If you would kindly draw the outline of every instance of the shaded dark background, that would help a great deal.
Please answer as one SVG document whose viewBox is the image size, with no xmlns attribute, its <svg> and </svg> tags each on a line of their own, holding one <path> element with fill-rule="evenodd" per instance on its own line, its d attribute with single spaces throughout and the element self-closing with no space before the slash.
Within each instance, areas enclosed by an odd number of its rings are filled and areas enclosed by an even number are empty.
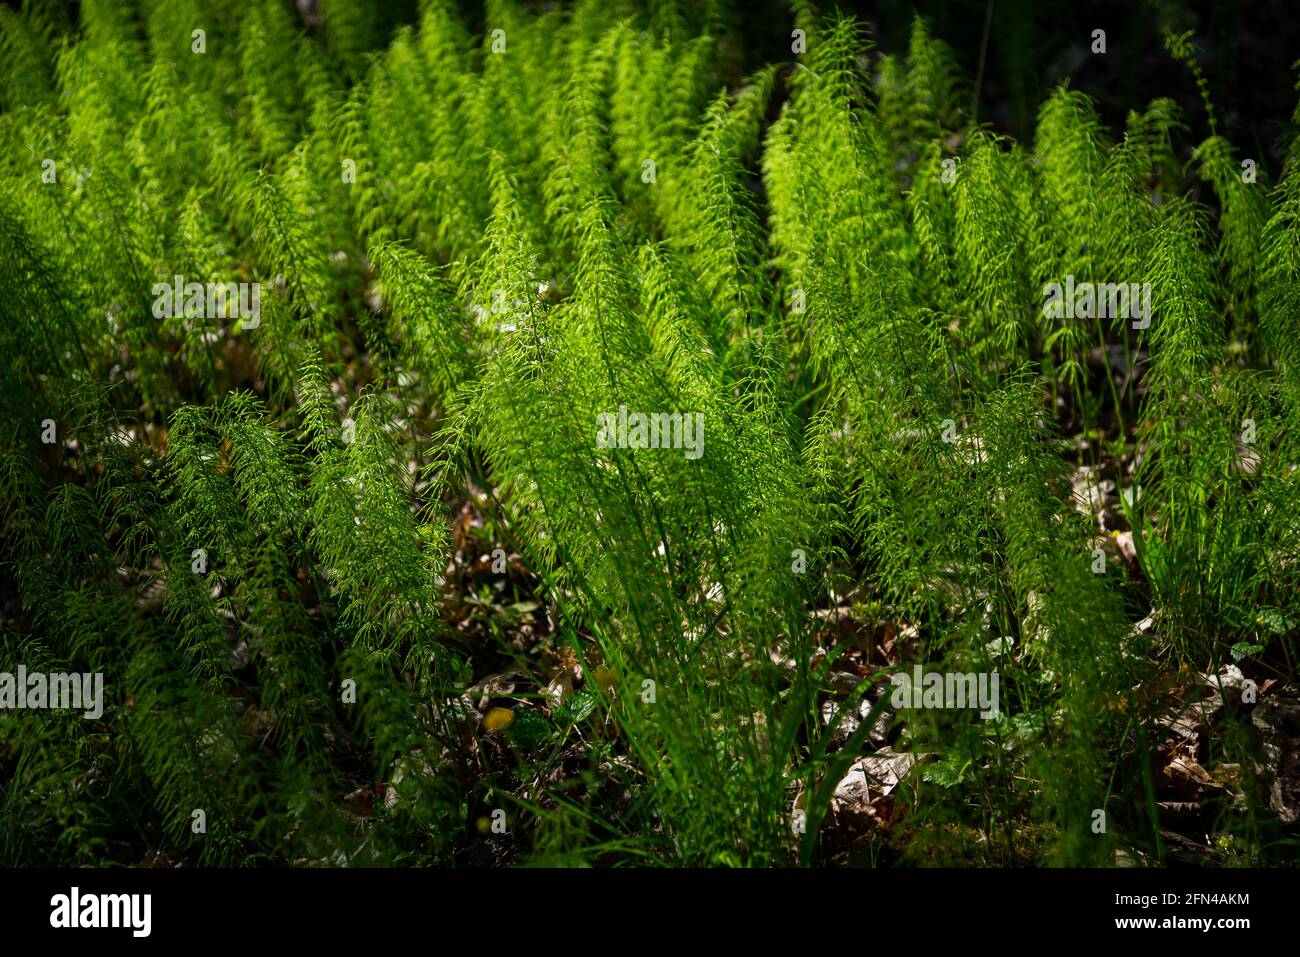
<svg viewBox="0 0 1300 957">
<path fill-rule="evenodd" d="M 1182 0 L 1130 0 L 1124 3 L 1039 0 L 962 0 L 913 3 L 885 0 L 878 3 L 839 4 L 870 22 L 874 39 L 883 52 L 905 52 L 914 12 L 929 20 L 934 34 L 952 47 L 972 85 L 976 76 L 988 21 L 986 57 L 980 93 L 979 119 L 1022 140 L 1031 140 L 1037 107 L 1061 80 L 1095 98 L 1103 121 L 1114 130 L 1122 130 L 1127 113 L 1162 95 L 1179 103 L 1192 140 L 1198 142 L 1210 132 L 1192 71 L 1166 53 L 1162 32 L 1195 30 L 1194 42 L 1203 50 L 1198 63 L 1208 82 L 1221 132 L 1246 156 L 1262 157 L 1266 170 L 1277 171 L 1277 142 L 1292 130 L 1290 121 L 1297 101 L 1296 64 L 1300 54 L 1300 0 L 1245 0 L 1241 2 L 1186 2 Z M 1107 51 L 1103 56 L 1090 53 L 1093 29 L 1106 30 Z M 790 48 L 777 37 L 768 43 L 774 58 Z"/>
<path fill-rule="evenodd" d="M 1180 105 L 1189 140 L 1197 144 L 1210 132 L 1192 71 L 1166 53 L 1162 33 L 1193 30 L 1220 130 L 1244 156 L 1256 157 L 1273 181 L 1279 168 L 1279 144 L 1295 133 L 1291 120 L 1297 101 L 1297 62 L 1300 58 L 1300 0 L 1247 0 L 1224 2 L 1205 0 L 1129 0 L 1125 2 L 1071 2 L 1067 0 L 882 0 L 875 2 L 820 4 L 822 12 L 839 9 L 862 17 L 880 53 L 905 53 L 914 14 L 925 16 L 934 35 L 952 47 L 969 83 L 974 86 L 983 47 L 985 56 L 977 119 L 1024 142 L 1031 142 L 1037 110 L 1052 88 L 1064 80 L 1095 99 L 1102 119 L 1114 131 L 1122 130 L 1129 109 L 1143 109 L 1153 98 L 1168 97 Z M 784 2 L 740 3 L 738 21 L 744 40 L 747 65 L 790 58 L 789 33 L 794 21 Z M 1106 30 L 1107 53 L 1097 56 L 1090 52 L 1093 29 Z"/>
</svg>

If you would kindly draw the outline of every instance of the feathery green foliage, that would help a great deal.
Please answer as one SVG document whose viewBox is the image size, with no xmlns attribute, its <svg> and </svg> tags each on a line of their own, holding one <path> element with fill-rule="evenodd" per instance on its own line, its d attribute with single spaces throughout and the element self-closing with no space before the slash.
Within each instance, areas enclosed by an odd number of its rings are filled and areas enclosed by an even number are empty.
<svg viewBox="0 0 1300 957">
<path fill-rule="evenodd" d="M 1234 663 L 1294 680 L 1300 480 L 1300 172 L 1294 143 L 1286 168 L 1250 179 L 1222 134 L 1188 35 L 1169 36 L 1169 53 L 1195 70 L 1211 135 L 1195 144 L 1170 100 L 1135 105 L 1122 132 L 1107 130 L 1086 93 L 1062 85 L 1041 106 L 1032 143 L 1016 143 L 975 122 L 958 60 L 918 17 L 905 52 L 879 56 L 856 21 L 794 5 L 807 50 L 737 78 L 731 5 L 583 1 L 564 11 L 491 0 L 475 24 L 442 0 L 420 2 L 416 23 L 398 24 L 356 0 L 324 0 L 310 23 L 280 0 L 93 1 L 71 23 L 40 2 L 0 13 L 0 407 L 0 670 L 102 672 L 103 716 L 0 709 L 0 860 L 7 863 L 398 864 L 503 862 L 767 865 L 848 860 L 1113 863 L 1119 851 L 1164 859 L 1149 752 L 1162 746 L 1160 674 Z M 912 669 L 1001 676 L 998 713 L 893 706 L 889 674 Z M 896 828 L 855 834 L 836 786 L 859 757 L 916 759 L 892 795 Z M 640 413 L 673 416 L 683 448 L 609 444 L 610 424 Z M 1268 798 L 1250 790 L 1220 829 L 1270 828 Z M 1117 485 L 1107 516 L 1079 491 L 1081 475 Z M 213 301 L 207 285 L 257 284 L 256 310 L 235 295 Z M 1104 289 L 1053 312 L 1048 289 Z M 1131 314 L 1114 311 L 1102 284 L 1122 284 Z"/>
</svg>

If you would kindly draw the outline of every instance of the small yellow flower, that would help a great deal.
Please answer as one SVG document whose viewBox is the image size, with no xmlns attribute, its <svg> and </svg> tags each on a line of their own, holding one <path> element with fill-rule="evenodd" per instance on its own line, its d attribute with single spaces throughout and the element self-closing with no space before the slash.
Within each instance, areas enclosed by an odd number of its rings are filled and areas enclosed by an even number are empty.
<svg viewBox="0 0 1300 957">
<path fill-rule="evenodd" d="M 510 709 L 497 707 L 488 711 L 483 720 L 484 725 L 488 731 L 494 732 L 503 730 L 510 725 L 513 720 L 513 714 Z"/>
</svg>

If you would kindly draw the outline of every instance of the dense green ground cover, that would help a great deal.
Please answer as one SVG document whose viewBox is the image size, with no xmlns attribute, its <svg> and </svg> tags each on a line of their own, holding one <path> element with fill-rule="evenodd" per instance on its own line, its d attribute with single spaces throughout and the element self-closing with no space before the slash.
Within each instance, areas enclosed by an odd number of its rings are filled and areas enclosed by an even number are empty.
<svg viewBox="0 0 1300 957">
<path fill-rule="evenodd" d="M 1195 105 L 1210 127 L 1198 136 L 1170 98 L 1133 103 L 1123 130 L 1106 129 L 1083 91 L 1062 85 L 1041 104 L 1032 138 L 1014 143 L 973 121 L 971 81 L 918 17 L 906 51 L 880 56 L 858 21 L 792 5 L 790 58 L 738 78 L 743 37 L 724 4 L 585 2 L 558 12 L 490 0 L 476 24 L 438 0 L 396 28 L 359 0 L 293 7 L 277 0 L 90 0 L 70 19 L 53 3 L 0 12 L 0 671 L 102 672 L 104 714 L 0 709 L 0 861 L 7 863 L 1058 863 L 1291 861 L 1300 811 L 1294 658 L 1300 611 L 1300 144 L 1282 143 L 1280 170 L 1217 136 L 1213 102 Z M 999 678 L 999 709 L 896 707 L 890 675 L 915 668 Z M 679 414 L 676 448 L 628 448 L 603 430 L 619 412 Z M 181 291 L 186 284 L 258 284 L 257 308 Z M 1165 55 L 1200 74 L 1192 38 L 1169 34 Z M 1134 295 L 1090 301 L 1089 284 L 1121 284 Z"/>
</svg>

